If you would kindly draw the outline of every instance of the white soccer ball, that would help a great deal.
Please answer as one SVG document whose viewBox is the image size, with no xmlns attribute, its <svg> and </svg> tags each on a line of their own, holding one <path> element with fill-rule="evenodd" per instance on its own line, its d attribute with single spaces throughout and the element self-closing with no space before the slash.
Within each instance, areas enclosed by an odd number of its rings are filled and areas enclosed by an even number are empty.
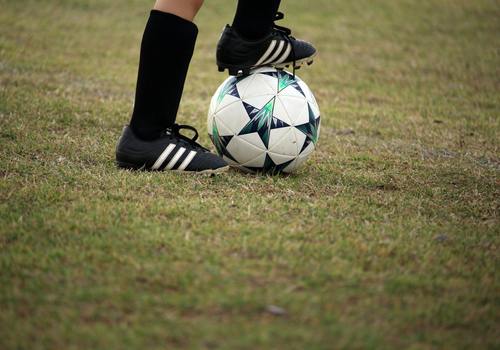
<svg viewBox="0 0 500 350">
<path fill-rule="evenodd" d="M 298 77 L 287 72 L 265 67 L 255 70 L 250 75 L 241 77 L 230 77 L 221 84 L 212 98 L 208 114 L 208 133 L 220 156 L 231 165 L 248 172 L 287 173 L 293 172 L 301 166 L 314 150 L 319 137 L 320 127 L 320 111 L 314 96 L 306 84 Z"/>
</svg>

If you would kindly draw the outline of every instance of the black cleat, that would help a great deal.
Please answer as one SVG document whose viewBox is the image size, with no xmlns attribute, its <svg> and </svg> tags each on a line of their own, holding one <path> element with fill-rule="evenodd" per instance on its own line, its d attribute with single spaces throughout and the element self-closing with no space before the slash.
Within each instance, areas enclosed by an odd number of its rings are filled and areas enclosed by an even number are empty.
<svg viewBox="0 0 500 350">
<path fill-rule="evenodd" d="M 190 126 L 174 124 L 172 128 L 168 130 L 159 138 L 152 141 L 145 141 L 138 138 L 129 126 L 125 127 L 119 140 L 116 150 L 116 160 L 117 166 L 121 168 L 143 170 L 154 170 L 158 171 L 167 170 L 207 173 L 217 173 L 226 171 L 229 167 L 225 161 L 202 146 L 195 142 L 198 136 L 196 129 Z M 192 140 L 178 133 L 182 129 L 188 129 L 196 132 Z"/>
<path fill-rule="evenodd" d="M 294 69 L 298 69 L 304 64 L 311 65 L 316 54 L 316 50 L 311 44 L 301 40 L 296 39 L 290 35 L 291 31 L 287 28 L 275 25 L 272 30 L 265 38 L 255 41 L 249 41 L 242 38 L 231 26 L 226 25 L 217 46 L 217 52 L 216 54 L 218 69 L 222 73 L 226 68 L 231 76 L 248 75 L 252 69 L 265 66 L 271 66 L 278 69 L 282 69 L 290 66 Z M 279 20 L 283 18 L 283 14 L 278 12 L 275 20 Z"/>
</svg>

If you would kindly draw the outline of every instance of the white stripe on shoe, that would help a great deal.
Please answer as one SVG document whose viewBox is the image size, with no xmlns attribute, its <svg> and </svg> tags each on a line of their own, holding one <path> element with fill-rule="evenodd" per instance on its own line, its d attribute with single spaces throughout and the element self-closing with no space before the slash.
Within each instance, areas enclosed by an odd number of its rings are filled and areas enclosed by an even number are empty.
<svg viewBox="0 0 500 350">
<path fill-rule="evenodd" d="M 273 50 L 276 45 L 277 40 L 272 40 L 267 50 L 266 51 L 257 62 L 255 65 L 256 66 L 260 65 L 263 62 L 270 56 L 273 51 Z"/>
<path fill-rule="evenodd" d="M 285 61 L 287 57 L 288 57 L 290 53 L 292 48 L 290 43 L 287 43 L 287 46 L 285 51 L 282 55 L 275 63 L 275 64 L 279 64 Z"/>
<path fill-rule="evenodd" d="M 169 144 L 161 154 L 153 165 L 152 168 L 152 170 L 158 170 L 161 166 L 165 160 L 170 154 L 176 146 L 174 145 L 176 144 Z"/>
<path fill-rule="evenodd" d="M 284 41 L 280 41 L 280 42 L 277 49 L 274 53 L 270 58 L 266 60 L 262 63 L 263 65 L 271 63 L 282 53 L 282 50 L 285 43 Z"/>
<path fill-rule="evenodd" d="M 196 151 L 191 151 L 178 168 L 177 170 L 183 171 L 190 163 L 193 159 L 197 153 Z"/>
<path fill-rule="evenodd" d="M 186 150 L 186 148 L 182 147 L 181 147 L 167 165 L 166 168 L 166 169 L 171 170 Z"/>
</svg>

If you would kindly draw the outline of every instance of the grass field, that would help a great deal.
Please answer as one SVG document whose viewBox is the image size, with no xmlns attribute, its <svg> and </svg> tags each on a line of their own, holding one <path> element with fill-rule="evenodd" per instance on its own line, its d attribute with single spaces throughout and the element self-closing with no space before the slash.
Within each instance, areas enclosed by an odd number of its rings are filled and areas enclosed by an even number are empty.
<svg viewBox="0 0 500 350">
<path fill-rule="evenodd" d="M 128 122 L 133 98 L 141 36 L 152 0 L 0 0 L 0 349 L 320 349 L 343 348 L 394 349 L 498 349 L 500 345 L 500 278 L 499 274 L 500 192 L 500 2 L 495 0 L 355 0 L 284 1 L 285 25 L 292 26 L 296 35 L 314 42 L 321 53 L 313 66 L 297 72 L 316 94 L 323 115 L 319 148 L 305 167 L 294 176 L 251 176 L 235 171 L 216 177 L 118 171 L 114 165 L 114 147 L 122 126 Z M 209 144 L 205 123 L 210 96 L 225 76 L 217 72 L 213 50 L 223 24 L 231 21 L 236 1 L 208 0 L 197 18 L 200 33 L 178 120 L 198 127 L 205 145 Z"/>
</svg>

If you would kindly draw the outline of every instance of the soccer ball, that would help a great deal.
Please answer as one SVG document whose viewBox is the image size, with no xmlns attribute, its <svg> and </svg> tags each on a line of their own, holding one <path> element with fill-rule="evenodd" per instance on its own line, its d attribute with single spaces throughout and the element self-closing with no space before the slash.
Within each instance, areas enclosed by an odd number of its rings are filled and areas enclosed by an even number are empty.
<svg viewBox="0 0 500 350">
<path fill-rule="evenodd" d="M 319 137 L 320 125 L 320 111 L 314 96 L 306 84 L 299 78 L 287 72 L 266 67 L 255 70 L 248 76 L 230 77 L 221 84 L 212 98 L 208 114 L 208 133 L 219 155 L 231 165 L 247 172 L 280 173 L 289 173 L 298 169 L 313 152 Z"/>
</svg>

